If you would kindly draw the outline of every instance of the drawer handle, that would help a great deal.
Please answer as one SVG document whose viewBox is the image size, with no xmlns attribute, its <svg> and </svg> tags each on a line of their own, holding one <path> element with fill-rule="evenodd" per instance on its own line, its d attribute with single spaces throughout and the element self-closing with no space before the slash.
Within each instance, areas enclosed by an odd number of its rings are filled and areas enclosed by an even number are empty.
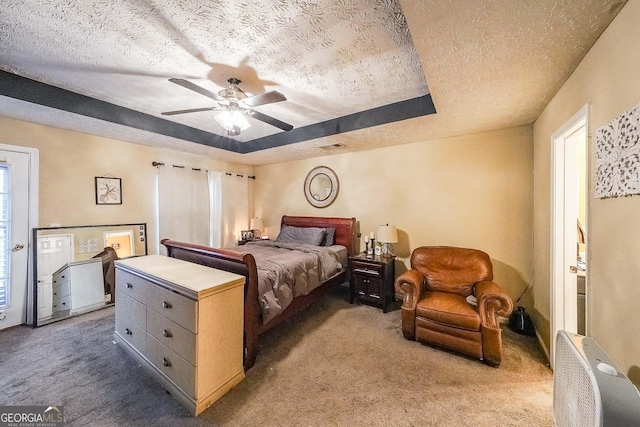
<svg viewBox="0 0 640 427">
<path fill-rule="evenodd" d="M 164 337 L 168 337 L 168 338 L 172 337 L 172 336 L 171 332 L 170 332 L 165 329 L 164 331 L 163 329 L 163 335 Z"/>
<path fill-rule="evenodd" d="M 172 308 L 172 305 L 170 303 L 164 302 L 163 303 L 163 308 L 168 308 L 166 309 Z"/>
<path fill-rule="evenodd" d="M 127 283 L 126 286 L 126 287 L 130 289 L 134 287 L 133 286 L 131 283 Z"/>
<path fill-rule="evenodd" d="M 130 329 L 126 328 L 125 331 L 127 335 L 132 335 L 132 331 Z"/>
<path fill-rule="evenodd" d="M 169 361 L 165 358 L 163 358 L 163 366 L 166 367 L 171 367 L 171 365 L 170 361 Z"/>
<path fill-rule="evenodd" d="M 356 268 L 355 270 L 354 268 L 354 272 L 367 274 L 379 276 L 380 274 L 379 272 L 375 270 L 371 270 L 367 269 Z"/>
</svg>

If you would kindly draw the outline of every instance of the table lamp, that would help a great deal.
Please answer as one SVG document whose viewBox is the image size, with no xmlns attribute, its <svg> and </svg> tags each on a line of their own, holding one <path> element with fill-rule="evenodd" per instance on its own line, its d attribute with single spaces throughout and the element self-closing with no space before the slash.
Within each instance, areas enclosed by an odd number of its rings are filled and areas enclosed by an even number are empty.
<svg viewBox="0 0 640 427">
<path fill-rule="evenodd" d="M 393 244 L 398 242 L 397 230 L 396 226 L 386 224 L 378 227 L 377 235 L 377 239 L 382 245 L 382 257 L 389 257 L 393 256 Z"/>
<path fill-rule="evenodd" d="M 264 229 L 264 222 L 262 218 L 252 218 L 250 222 L 250 229 L 254 231 L 254 238 L 256 239 L 261 238 L 261 234 L 263 229 Z"/>
</svg>

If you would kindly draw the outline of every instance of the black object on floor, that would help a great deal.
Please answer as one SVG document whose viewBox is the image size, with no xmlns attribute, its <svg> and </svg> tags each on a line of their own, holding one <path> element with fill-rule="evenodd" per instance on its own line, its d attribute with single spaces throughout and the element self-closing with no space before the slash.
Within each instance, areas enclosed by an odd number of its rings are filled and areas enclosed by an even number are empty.
<svg viewBox="0 0 640 427">
<path fill-rule="evenodd" d="M 525 335 L 535 335 L 535 328 L 532 320 L 530 316 L 526 312 L 524 307 L 518 306 L 516 310 L 512 313 L 509 319 L 509 326 L 514 332 L 519 333 Z"/>
</svg>

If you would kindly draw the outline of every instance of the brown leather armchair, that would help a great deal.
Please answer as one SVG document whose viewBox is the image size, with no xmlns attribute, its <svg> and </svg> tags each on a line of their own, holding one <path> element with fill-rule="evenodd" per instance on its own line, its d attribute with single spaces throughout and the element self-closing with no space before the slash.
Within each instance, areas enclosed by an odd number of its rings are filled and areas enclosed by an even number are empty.
<svg viewBox="0 0 640 427">
<path fill-rule="evenodd" d="M 402 315 L 402 328 L 405 338 L 456 351 L 484 360 L 489 365 L 498 367 L 502 359 L 502 348 L 501 331 L 498 315 L 507 316 L 511 313 L 513 306 L 512 301 L 493 280 L 492 264 L 488 255 L 480 250 L 451 247 L 432 247 L 425 246 L 414 249 L 411 258 L 411 269 L 399 276 L 395 282 L 396 293 L 403 294 Z M 470 304 L 465 297 L 473 295 L 477 298 L 477 306 Z"/>
</svg>

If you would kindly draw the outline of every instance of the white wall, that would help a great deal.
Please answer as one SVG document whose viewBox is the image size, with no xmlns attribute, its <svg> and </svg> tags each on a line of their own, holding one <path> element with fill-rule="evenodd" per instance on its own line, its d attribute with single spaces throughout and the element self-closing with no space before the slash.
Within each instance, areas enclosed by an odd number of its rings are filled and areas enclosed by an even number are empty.
<svg viewBox="0 0 640 427">
<path fill-rule="evenodd" d="M 551 147 L 550 136 L 586 103 L 590 104 L 590 136 L 588 152 L 590 173 L 587 199 L 588 295 L 588 327 L 592 336 L 636 384 L 640 384 L 640 312 L 637 305 L 640 300 L 640 264 L 637 260 L 640 249 L 640 227 L 636 226 L 640 207 L 640 196 L 609 199 L 594 199 L 594 131 L 640 102 L 640 29 L 640 0 L 630 0 L 598 40 L 566 83 L 545 109 L 534 125 L 534 218 L 535 278 L 534 293 L 536 326 L 541 328 L 546 345 L 549 346 L 550 294 L 550 229 Z"/>
</svg>

